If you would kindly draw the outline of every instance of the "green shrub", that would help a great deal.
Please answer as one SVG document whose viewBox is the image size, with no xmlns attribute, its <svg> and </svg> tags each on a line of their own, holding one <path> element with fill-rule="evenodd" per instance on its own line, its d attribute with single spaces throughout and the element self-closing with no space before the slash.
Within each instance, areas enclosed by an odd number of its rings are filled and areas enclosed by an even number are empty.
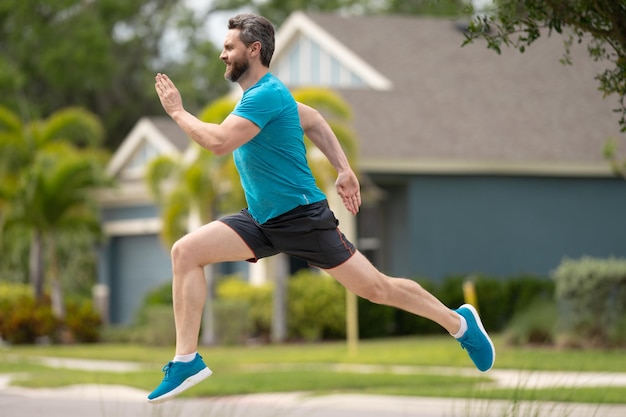
<svg viewBox="0 0 626 417">
<path fill-rule="evenodd" d="M 156 346 L 172 346 L 175 342 L 175 332 L 174 317 L 172 303 L 172 283 L 169 281 L 154 288 L 145 295 L 142 304 L 136 314 L 132 323 L 128 325 L 124 325 L 108 326 L 101 330 L 100 339 L 107 343 L 132 343 Z"/>
<path fill-rule="evenodd" d="M 335 280 L 329 276 L 321 274 L 311 270 L 303 270 L 289 279 L 288 288 L 288 329 L 291 337 L 304 339 L 308 341 L 316 341 L 324 339 L 332 339 L 345 337 L 346 303 L 345 289 Z"/>
<path fill-rule="evenodd" d="M 250 307 L 250 303 L 246 301 L 230 299 L 218 300 L 214 302 L 215 335 L 218 343 L 227 345 L 242 344 L 246 342 L 251 335 L 252 325 L 252 320 L 249 313 Z"/>
<path fill-rule="evenodd" d="M 563 260 L 554 273 L 554 279 L 556 283 L 556 295 L 560 312 L 562 326 L 560 331 L 569 336 L 575 335 L 580 338 L 581 343 L 602 346 L 623 345 L 625 337 L 623 332 L 626 313 L 626 260 L 613 258 L 605 259 L 599 259 L 584 257 L 578 260 L 567 259 Z"/>
<path fill-rule="evenodd" d="M 172 286 L 171 280 L 153 289 L 146 294 L 143 301 L 143 306 L 158 305 L 173 305 Z"/>
<path fill-rule="evenodd" d="M 7 302 L 12 303 L 19 299 L 26 297 L 32 296 L 32 291 L 29 286 L 21 284 L 13 283 L 0 283 L 0 302 Z"/>
<path fill-rule="evenodd" d="M 134 337 L 131 340 L 132 342 L 145 344 L 153 346 L 170 346 L 175 343 L 176 337 L 173 309 L 171 305 L 153 305 L 145 308 L 142 312 L 137 325 Z"/>
<path fill-rule="evenodd" d="M 79 342 L 98 342 L 101 321 L 90 300 L 73 300 L 66 302 L 66 312 L 65 321 L 61 322 L 54 317 L 48 296 L 41 302 L 36 302 L 29 286 L 21 284 L 12 284 L 2 283 L 0 287 L 0 336 L 9 343 L 16 344 L 30 344 L 42 341 L 56 342 L 68 340 Z M 61 329 L 70 331 L 65 340 L 63 336 L 58 334 Z"/>
<path fill-rule="evenodd" d="M 510 308 L 510 301 L 506 296 L 506 283 L 504 279 L 484 276 L 478 276 L 475 281 L 478 304 L 483 324 L 486 328 L 493 332 L 502 331 L 513 314 Z"/>
<path fill-rule="evenodd" d="M 53 316 L 49 300 L 38 304 L 31 295 L 17 297 L 7 300 L 0 300 L 0 336 L 7 342 L 13 344 L 32 344 L 45 338 L 52 339 L 58 326 L 57 320 Z"/>
<path fill-rule="evenodd" d="M 521 310 L 515 314 L 505 330 L 504 335 L 505 342 L 512 345 L 552 345 L 555 340 L 555 335 L 558 314 L 557 307 L 555 302 L 539 298 L 535 301 L 528 304 L 525 309 Z"/>
<path fill-rule="evenodd" d="M 95 310 L 91 301 L 84 300 L 79 302 L 68 302 L 67 305 L 65 325 L 70 332 L 75 341 L 81 343 L 93 343 L 99 341 L 100 337 L 101 323 L 101 318 L 98 312 Z"/>
<path fill-rule="evenodd" d="M 554 280 L 548 278 L 532 276 L 521 276 L 508 279 L 504 281 L 505 289 L 505 297 L 508 307 L 506 315 L 510 318 L 519 313 L 525 312 L 531 304 L 542 302 L 551 304 L 554 300 L 554 289 L 555 287 Z"/>
<path fill-rule="evenodd" d="M 240 309 L 246 309 L 248 318 L 243 322 L 235 324 L 238 327 L 249 328 L 250 336 L 259 337 L 264 337 L 270 334 L 272 321 L 272 295 L 273 287 L 270 283 L 259 286 L 253 286 L 236 275 L 222 278 L 216 288 L 216 293 L 218 302 L 222 302 L 238 303 Z M 243 320 L 242 314 L 236 316 Z M 216 320 L 220 319 L 216 315 Z"/>
<path fill-rule="evenodd" d="M 395 315 L 396 309 L 388 306 L 376 304 L 362 298 L 358 298 L 358 314 L 359 334 L 360 338 L 377 338 L 386 337 L 395 333 Z"/>
</svg>

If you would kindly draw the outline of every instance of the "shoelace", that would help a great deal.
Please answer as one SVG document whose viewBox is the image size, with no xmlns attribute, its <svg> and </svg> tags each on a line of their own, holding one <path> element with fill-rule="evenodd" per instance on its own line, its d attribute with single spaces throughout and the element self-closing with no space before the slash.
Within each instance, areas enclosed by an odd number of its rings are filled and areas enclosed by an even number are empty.
<svg viewBox="0 0 626 417">
<path fill-rule="evenodd" d="M 162 369 L 163 370 L 161 371 L 165 373 L 165 378 L 168 378 L 170 369 L 173 364 L 174 363 L 170 362 L 169 363 L 165 365 Z"/>
<path fill-rule="evenodd" d="M 471 352 L 475 350 L 479 347 L 475 340 L 468 340 L 459 341 L 461 345 L 461 347 L 469 352 Z"/>
</svg>

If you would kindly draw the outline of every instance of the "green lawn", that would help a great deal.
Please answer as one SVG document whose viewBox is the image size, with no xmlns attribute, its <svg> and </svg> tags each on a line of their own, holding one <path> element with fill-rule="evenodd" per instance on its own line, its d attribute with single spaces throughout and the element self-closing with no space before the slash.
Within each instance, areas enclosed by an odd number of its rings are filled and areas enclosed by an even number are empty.
<svg viewBox="0 0 626 417">
<path fill-rule="evenodd" d="M 390 371 L 391 365 L 424 366 L 472 367 L 471 363 L 465 352 L 448 336 L 362 341 L 356 354 L 350 355 L 344 343 L 300 344 L 273 346 L 236 346 L 201 348 L 201 353 L 215 374 L 209 380 L 190 390 L 186 396 L 215 396 L 261 392 L 312 391 L 320 393 L 343 392 L 422 396 L 445 396 L 471 398 L 548 400 L 605 403 L 626 403 L 626 388 L 612 388 L 608 387 L 567 389 L 559 387 L 539 390 L 520 387 L 513 389 L 497 389 L 490 385 L 489 374 L 476 373 L 469 377 L 438 375 L 434 372 L 414 374 L 398 374 Z M 0 349 L 0 373 L 20 374 L 13 384 L 31 387 L 52 387 L 84 383 L 121 384 L 147 390 L 154 388 L 162 377 L 159 369 L 172 357 L 173 347 L 157 348 L 134 345 L 96 345 L 70 346 L 23 346 Z M 494 341 L 497 348 L 496 368 L 500 369 L 626 372 L 626 351 L 562 351 L 549 348 L 512 348 L 503 346 L 497 336 Z M 44 356 L 131 361 L 146 366 L 139 371 L 121 373 L 98 371 L 58 370 L 37 363 L 36 356 Z M 336 369 L 340 364 L 386 365 L 364 373 L 351 368 Z"/>
</svg>

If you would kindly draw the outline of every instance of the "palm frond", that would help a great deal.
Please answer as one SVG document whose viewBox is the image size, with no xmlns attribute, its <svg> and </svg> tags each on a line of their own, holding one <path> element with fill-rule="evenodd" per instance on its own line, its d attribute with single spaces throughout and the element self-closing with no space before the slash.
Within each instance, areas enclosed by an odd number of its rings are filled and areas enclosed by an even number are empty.
<svg viewBox="0 0 626 417">
<path fill-rule="evenodd" d="M 101 145 L 104 139 L 104 128 L 98 117 L 85 109 L 76 107 L 72 108 L 67 108 L 53 113 L 45 122 L 42 134 L 43 141 L 67 141 L 79 147 L 95 147 Z"/>
<path fill-rule="evenodd" d="M 350 108 L 346 101 L 342 99 L 339 95 L 330 89 L 315 87 L 309 88 L 301 88 L 293 91 L 293 95 L 296 101 L 306 104 L 314 108 L 323 113 L 326 118 L 331 119 L 338 119 L 348 122 L 352 117 L 352 113 Z"/>
<path fill-rule="evenodd" d="M 22 123 L 17 114 L 16 114 L 6 107 L 0 105 L 0 132 L 4 132 L 8 133 L 17 134 L 22 131 Z"/>
<path fill-rule="evenodd" d="M 145 174 L 145 181 L 152 195 L 157 201 L 161 201 L 164 197 L 163 189 L 165 184 L 168 180 L 179 181 L 183 168 L 181 161 L 172 158 L 172 157 L 165 155 L 154 157 L 147 166 Z"/>
<path fill-rule="evenodd" d="M 232 99 L 227 96 L 225 96 L 214 101 L 204 108 L 200 113 L 199 119 L 205 122 L 210 123 L 220 123 L 231 113 L 237 103 Z"/>
<path fill-rule="evenodd" d="M 161 233 L 161 237 L 166 244 L 171 247 L 175 242 L 187 232 L 187 222 L 190 207 L 189 200 L 189 196 L 182 187 L 178 187 L 161 206 L 162 212 L 163 225 Z"/>
</svg>

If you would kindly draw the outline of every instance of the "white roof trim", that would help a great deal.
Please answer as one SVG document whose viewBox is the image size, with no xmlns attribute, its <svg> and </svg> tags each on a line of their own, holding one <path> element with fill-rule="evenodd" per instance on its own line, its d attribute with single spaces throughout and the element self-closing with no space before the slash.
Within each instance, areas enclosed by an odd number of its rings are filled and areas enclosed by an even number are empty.
<svg viewBox="0 0 626 417">
<path fill-rule="evenodd" d="M 111 176 L 116 176 L 132 156 L 135 151 L 139 148 L 145 139 L 158 149 L 162 154 L 179 154 L 180 152 L 162 132 L 151 122 L 149 118 L 143 117 L 136 124 L 117 150 L 109 163 L 107 167 L 107 174 Z"/>
<path fill-rule="evenodd" d="M 616 176 L 607 164 L 579 163 L 519 162 L 473 161 L 429 160 L 404 160 L 400 159 L 386 160 L 375 158 L 363 158 L 358 161 L 359 170 L 367 173 L 390 174 L 460 175 L 507 175 L 530 176 L 560 176 L 611 177 Z"/>
<path fill-rule="evenodd" d="M 117 207 L 124 207 L 150 204 L 154 204 L 154 198 L 151 196 L 147 187 L 143 181 L 132 181 L 130 182 L 122 182 L 119 186 L 108 189 L 104 189 L 96 191 L 96 197 L 102 207 L 106 208 Z"/>
<path fill-rule="evenodd" d="M 273 59 L 277 59 L 283 52 L 291 39 L 295 37 L 298 32 L 302 32 L 306 36 L 316 41 L 325 51 L 334 56 L 344 65 L 356 74 L 361 77 L 368 86 L 376 90 L 391 90 L 393 86 L 391 81 L 376 70 L 352 51 L 309 18 L 303 12 L 297 11 L 292 13 L 282 25 L 276 34 L 276 47 Z"/>
<path fill-rule="evenodd" d="M 158 234 L 162 228 L 162 220 L 158 218 L 148 218 L 144 219 L 120 220 L 105 222 L 103 228 L 106 236 L 131 236 L 135 235 Z"/>
</svg>

